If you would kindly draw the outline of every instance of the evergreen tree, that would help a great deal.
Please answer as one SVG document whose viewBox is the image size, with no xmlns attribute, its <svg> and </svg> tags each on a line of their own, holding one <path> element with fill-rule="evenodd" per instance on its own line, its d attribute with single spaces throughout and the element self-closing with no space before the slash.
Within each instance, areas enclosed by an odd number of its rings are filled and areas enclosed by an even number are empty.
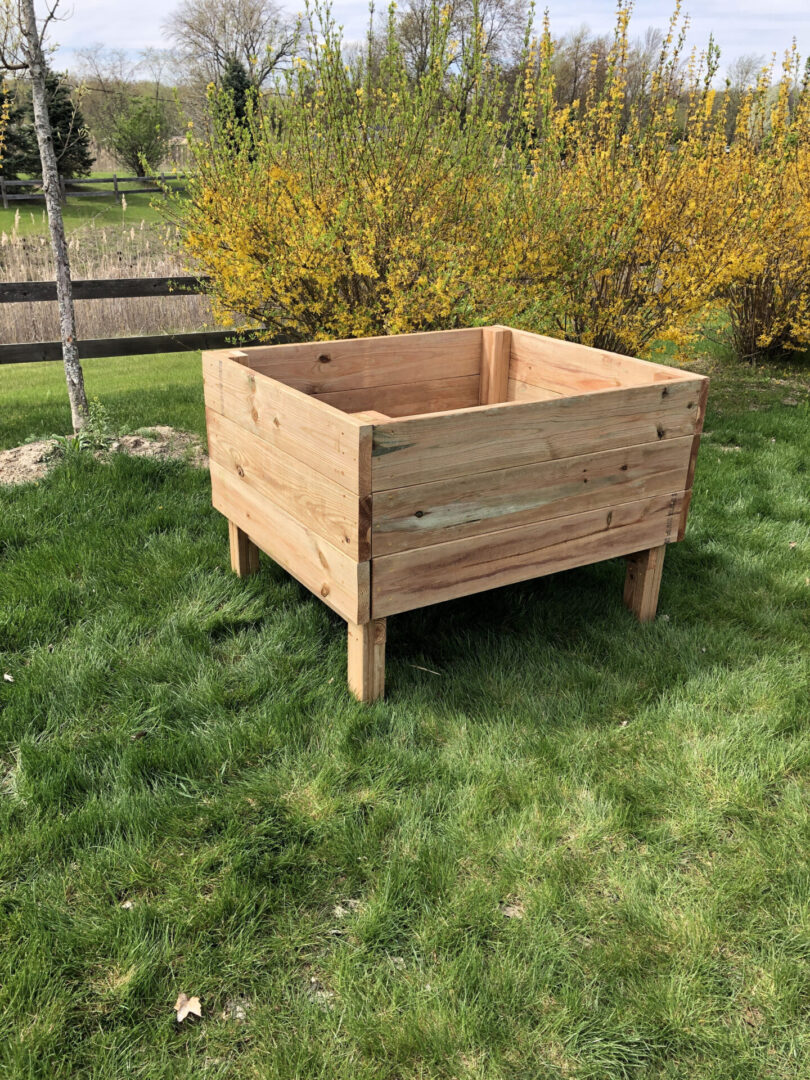
<svg viewBox="0 0 810 1080">
<path fill-rule="evenodd" d="M 232 54 L 226 59 L 222 76 L 222 88 L 230 97 L 233 103 L 233 118 L 240 123 L 244 123 L 248 115 L 249 101 L 255 98 L 255 87 L 243 62 Z"/>
<path fill-rule="evenodd" d="M 14 88 L 7 85 L 4 79 L 0 78 L 0 104 L 7 99 L 9 105 L 4 144 L 0 164 L 0 174 L 6 180 L 19 179 L 21 174 L 27 171 L 32 160 L 38 160 L 38 152 L 35 134 L 25 109 L 19 102 Z M 35 176 L 39 173 L 38 167 Z"/>
<path fill-rule="evenodd" d="M 59 173 L 63 179 L 85 176 L 89 173 L 95 160 L 90 151 L 90 137 L 80 108 L 73 102 L 70 87 L 58 73 L 48 70 L 46 74 L 46 87 L 47 103 Z M 33 151 L 20 168 L 36 177 L 41 174 L 39 154 L 34 143 Z"/>
</svg>

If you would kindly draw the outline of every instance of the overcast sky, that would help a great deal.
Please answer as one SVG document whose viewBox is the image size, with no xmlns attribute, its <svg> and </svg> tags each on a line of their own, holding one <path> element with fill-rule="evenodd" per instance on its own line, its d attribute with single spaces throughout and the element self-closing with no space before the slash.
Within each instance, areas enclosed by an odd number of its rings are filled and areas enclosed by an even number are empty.
<svg viewBox="0 0 810 1080">
<path fill-rule="evenodd" d="M 691 15 L 691 42 L 703 46 L 712 32 L 721 47 L 723 64 L 744 53 L 755 53 L 767 56 L 774 52 L 780 57 L 795 35 L 803 57 L 810 53 L 810 0 L 684 0 L 684 7 Z M 96 43 L 137 52 L 146 47 L 167 47 L 161 24 L 174 5 L 172 0 L 62 0 L 63 8 L 71 16 L 53 28 L 52 41 L 60 46 L 57 56 L 57 66 L 70 68 L 73 50 Z M 596 32 L 609 31 L 614 24 L 616 0 L 548 0 L 553 32 L 556 36 L 585 22 Z M 336 20 L 344 25 L 346 39 L 362 39 L 366 27 L 368 7 L 367 0 L 333 0 Z M 672 4 L 667 0 L 637 0 L 632 22 L 634 33 L 640 35 L 648 25 L 666 27 Z M 377 10 L 386 7 L 385 0 L 377 0 Z M 299 4 L 295 0 L 287 7 L 296 11 Z"/>
</svg>

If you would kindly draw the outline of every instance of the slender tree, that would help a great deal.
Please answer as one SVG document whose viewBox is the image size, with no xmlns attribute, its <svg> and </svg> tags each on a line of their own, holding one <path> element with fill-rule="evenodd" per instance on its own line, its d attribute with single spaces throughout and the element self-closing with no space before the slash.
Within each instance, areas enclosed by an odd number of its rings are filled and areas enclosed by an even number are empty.
<svg viewBox="0 0 810 1080">
<path fill-rule="evenodd" d="M 33 0 L 4 0 L 0 12 L 3 18 L 0 51 L 0 67 L 7 71 L 21 71 L 26 73 L 31 85 L 34 122 L 41 163 L 44 193 L 54 258 L 64 366 L 74 430 L 79 430 L 88 418 L 88 405 L 78 349 L 70 265 L 60 198 L 60 179 L 48 108 L 47 83 L 47 68 L 44 50 L 45 35 L 56 14 L 60 0 L 50 0 L 43 18 L 38 22 Z"/>
</svg>

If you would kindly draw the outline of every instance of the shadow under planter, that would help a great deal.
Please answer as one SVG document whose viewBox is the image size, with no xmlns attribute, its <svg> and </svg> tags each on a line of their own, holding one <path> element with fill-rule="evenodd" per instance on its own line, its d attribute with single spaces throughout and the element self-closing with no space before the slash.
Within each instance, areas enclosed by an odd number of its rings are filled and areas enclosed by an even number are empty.
<svg viewBox="0 0 810 1080">
<path fill-rule="evenodd" d="M 384 695 L 386 616 L 617 556 L 628 556 L 624 601 L 642 622 L 655 617 L 666 543 L 683 539 L 708 388 L 703 376 L 522 331 L 494 326 L 431 333 L 205 352 L 203 366 L 213 505 L 229 519 L 232 567 L 240 577 L 257 571 L 260 548 L 348 621 L 348 676 L 350 689 L 364 702 Z"/>
</svg>

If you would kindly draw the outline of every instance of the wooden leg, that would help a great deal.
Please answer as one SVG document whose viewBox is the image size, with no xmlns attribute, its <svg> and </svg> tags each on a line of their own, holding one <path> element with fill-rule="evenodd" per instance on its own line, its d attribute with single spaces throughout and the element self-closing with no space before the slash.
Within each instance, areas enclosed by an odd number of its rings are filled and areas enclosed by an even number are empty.
<svg viewBox="0 0 810 1080">
<path fill-rule="evenodd" d="M 361 702 L 372 702 L 384 697 L 385 681 L 385 663 L 386 619 L 382 618 L 363 624 L 348 623 L 348 681 L 350 690 Z"/>
<path fill-rule="evenodd" d="M 240 577 L 245 577 L 257 572 L 259 568 L 259 549 L 250 539 L 246 533 L 229 520 L 229 529 L 231 562 L 232 570 Z"/>
<path fill-rule="evenodd" d="M 653 620 L 656 616 L 666 545 L 660 545 L 628 556 L 624 596 L 624 603 L 636 616 L 641 623 Z"/>
</svg>

